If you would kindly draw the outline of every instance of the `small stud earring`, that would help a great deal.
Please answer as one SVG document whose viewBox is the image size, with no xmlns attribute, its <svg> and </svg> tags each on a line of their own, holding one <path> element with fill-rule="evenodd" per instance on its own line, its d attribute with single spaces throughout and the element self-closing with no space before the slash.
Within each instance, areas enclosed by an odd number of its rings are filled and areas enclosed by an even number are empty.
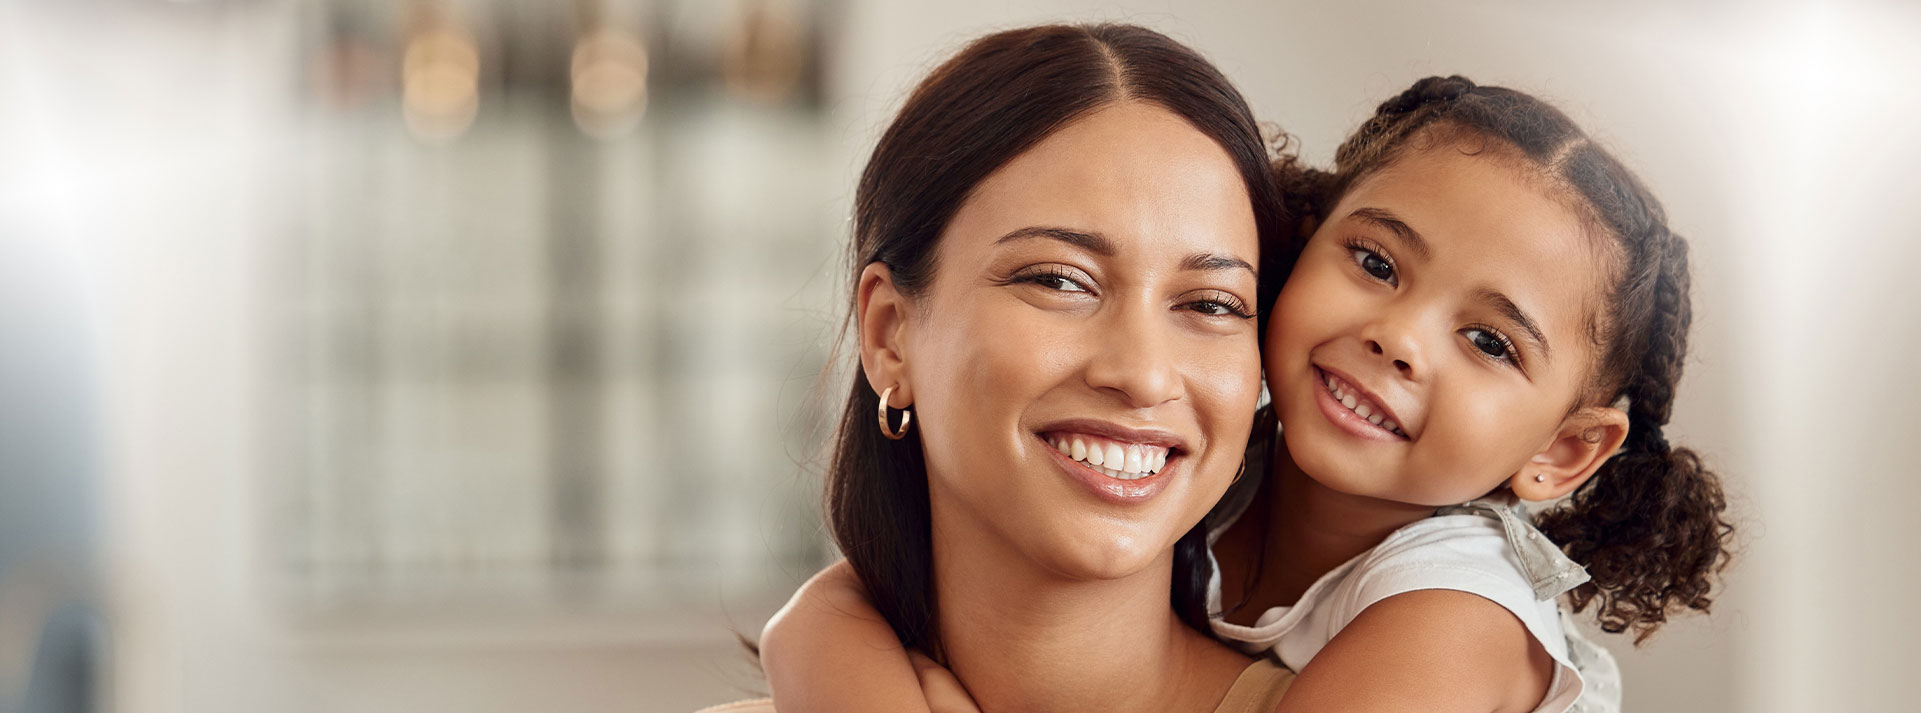
<svg viewBox="0 0 1921 713">
<path fill-rule="evenodd" d="M 1546 478 L 1545 474 L 1541 473 L 1537 473 L 1534 477 L 1535 482 L 1540 483 L 1545 482 Z"/>
</svg>

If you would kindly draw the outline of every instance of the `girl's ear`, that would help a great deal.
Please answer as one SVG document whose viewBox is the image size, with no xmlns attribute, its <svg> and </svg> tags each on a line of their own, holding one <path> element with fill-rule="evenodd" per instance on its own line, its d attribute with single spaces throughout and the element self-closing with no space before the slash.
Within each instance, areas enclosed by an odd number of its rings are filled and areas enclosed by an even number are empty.
<svg viewBox="0 0 1921 713">
<path fill-rule="evenodd" d="M 907 378 L 904 339 L 912 306 L 907 297 L 899 292 L 892 281 L 890 267 L 877 261 L 868 264 L 862 271 L 857 289 L 856 317 L 859 340 L 861 365 L 868 382 L 877 394 L 890 387 L 895 390 L 889 399 L 891 408 L 902 409 L 914 403 L 914 392 Z"/>
<path fill-rule="evenodd" d="M 1553 437 L 1523 468 L 1512 476 L 1509 482 L 1511 490 L 1524 501 L 1547 501 L 1566 495 L 1581 486 L 1620 448 L 1627 436 L 1628 422 L 1626 414 L 1621 410 L 1609 407 L 1583 407 L 1565 419 Z"/>
</svg>

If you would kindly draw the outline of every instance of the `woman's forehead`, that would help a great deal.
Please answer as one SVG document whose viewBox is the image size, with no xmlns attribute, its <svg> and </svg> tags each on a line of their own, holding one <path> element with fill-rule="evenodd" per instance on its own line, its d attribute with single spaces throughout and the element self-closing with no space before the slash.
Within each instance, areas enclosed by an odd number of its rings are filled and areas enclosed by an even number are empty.
<svg viewBox="0 0 1921 713">
<path fill-rule="evenodd" d="M 1007 163 L 976 186 L 949 226 L 948 236 L 986 244 L 1012 231 L 1035 226 L 1057 227 L 1102 234 L 1122 246 L 1156 246 L 1188 252 L 1200 249 L 1232 253 L 1252 263 L 1258 250 L 1257 231 L 1245 181 L 1225 150 L 1182 118 L 1156 105 L 1128 102 L 1100 109 L 1066 126 Z"/>
</svg>

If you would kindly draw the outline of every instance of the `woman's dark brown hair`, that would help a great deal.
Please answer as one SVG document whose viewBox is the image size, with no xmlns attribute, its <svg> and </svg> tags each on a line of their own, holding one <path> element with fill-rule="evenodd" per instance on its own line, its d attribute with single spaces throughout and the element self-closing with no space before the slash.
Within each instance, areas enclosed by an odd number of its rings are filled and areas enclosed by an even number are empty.
<svg viewBox="0 0 1921 713">
<path fill-rule="evenodd" d="M 1496 158 L 1516 157 L 1568 197 L 1603 244 L 1613 281 L 1602 310 L 1590 320 L 1590 334 L 1599 355 L 1588 386 L 1575 405 L 1624 405 L 1631 429 L 1624 447 L 1564 503 L 1543 515 L 1539 528 L 1591 573 L 1592 580 L 1569 593 L 1576 612 L 1594 605 L 1602 629 L 1616 633 L 1633 629 L 1638 644 L 1679 610 L 1709 610 L 1714 577 L 1726 566 L 1733 529 L 1725 517 L 1726 502 L 1719 477 L 1690 449 L 1670 446 L 1663 436 L 1685 361 L 1691 311 L 1687 244 L 1667 226 L 1664 209 L 1642 182 L 1558 109 L 1526 93 L 1454 77 L 1428 77 L 1380 105 L 1375 114 L 1339 147 L 1333 173 L 1285 173 L 1295 194 L 1319 196 L 1312 210 L 1322 220 L 1349 188 L 1413 148 L 1451 147 Z"/>
<path fill-rule="evenodd" d="M 1265 144 L 1245 100 L 1212 65 L 1188 48 L 1157 32 L 1136 26 L 1103 24 L 1079 26 L 1040 26 L 1001 32 L 977 39 L 922 80 L 885 131 L 866 166 L 857 188 L 849 271 L 856 281 L 864 266 L 877 261 L 889 266 L 895 287 L 911 297 L 923 293 L 934 275 L 937 239 L 974 188 L 998 168 L 1072 122 L 1104 107 L 1131 101 L 1157 105 L 1181 117 L 1224 149 L 1243 177 L 1262 242 L 1293 238 L 1293 225 L 1278 196 Z M 932 567 L 929 493 L 918 429 L 897 441 L 885 439 L 877 428 L 878 395 L 857 369 L 838 428 L 827 473 L 827 520 L 838 546 L 864 584 L 872 602 L 906 645 L 942 659 Z M 1198 525 L 1177 544 L 1172 604 L 1183 621 L 1207 632 L 1204 598 L 1209 573 L 1203 529 Z"/>
</svg>

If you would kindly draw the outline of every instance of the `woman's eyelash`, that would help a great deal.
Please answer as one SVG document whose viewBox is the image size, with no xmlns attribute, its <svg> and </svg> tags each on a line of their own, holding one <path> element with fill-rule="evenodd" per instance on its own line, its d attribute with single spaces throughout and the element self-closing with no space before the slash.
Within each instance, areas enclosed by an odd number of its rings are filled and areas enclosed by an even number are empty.
<svg viewBox="0 0 1921 713">
<path fill-rule="evenodd" d="M 1193 301 L 1181 306 L 1186 309 L 1214 316 L 1233 316 L 1244 320 L 1253 318 L 1257 316 L 1250 312 L 1243 301 L 1227 293 L 1217 292 L 1207 298 Z M 1211 312 L 1200 309 L 1192 309 L 1199 306 L 1207 306 L 1211 308 L 1218 308 L 1221 312 Z"/>
<path fill-rule="evenodd" d="M 1032 284 L 1051 290 L 1066 292 L 1082 292 L 1090 294 L 1094 292 L 1075 271 L 1057 266 L 1042 266 L 1020 272 L 1006 279 L 1003 284 Z M 1248 309 L 1245 302 L 1229 293 L 1214 291 L 1204 298 L 1184 303 L 1179 308 L 1210 316 L 1231 316 L 1243 319 L 1253 319 L 1256 315 Z M 1065 285 L 1071 285 L 1073 289 L 1068 289 Z"/>
<path fill-rule="evenodd" d="M 1045 266 L 1021 272 L 1008 279 L 1006 284 L 1033 284 L 1050 289 L 1064 291 L 1076 291 L 1092 293 L 1092 289 L 1082 282 L 1072 271 L 1056 266 Z M 1074 286 L 1077 290 L 1066 290 L 1059 283 L 1064 283 Z"/>
</svg>

